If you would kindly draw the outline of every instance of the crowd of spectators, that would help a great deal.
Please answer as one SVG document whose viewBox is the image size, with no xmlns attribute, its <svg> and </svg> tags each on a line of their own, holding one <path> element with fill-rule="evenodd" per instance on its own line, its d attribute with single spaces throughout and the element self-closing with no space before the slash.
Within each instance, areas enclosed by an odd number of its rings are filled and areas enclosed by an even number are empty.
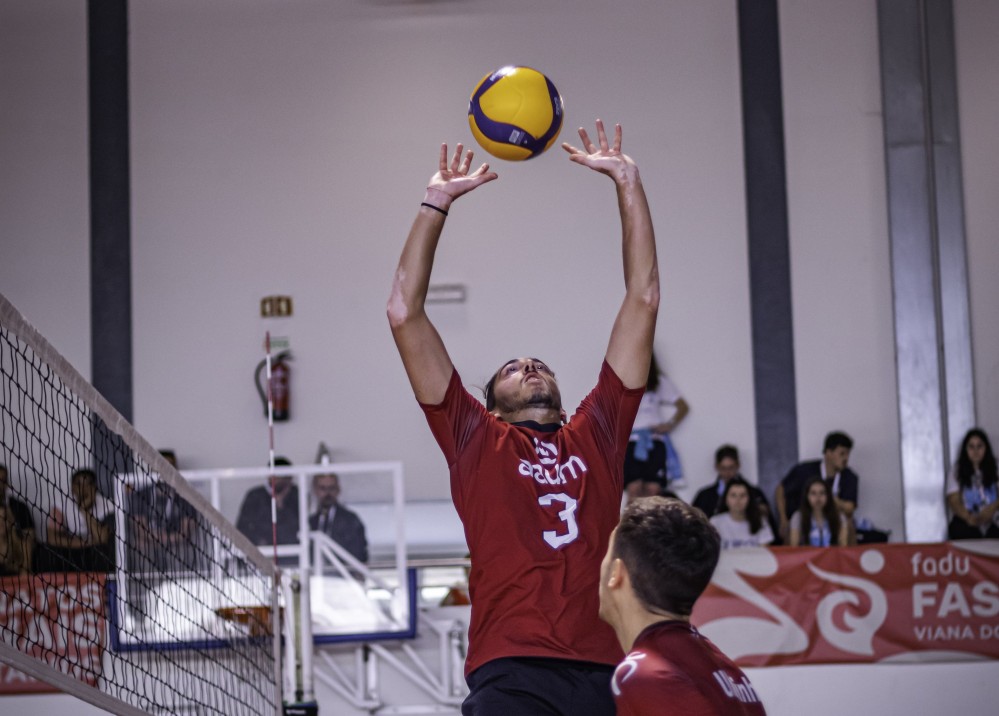
<svg viewBox="0 0 999 716">
<path fill-rule="evenodd" d="M 773 509 L 764 492 L 742 476 L 738 448 L 727 443 L 714 453 L 715 480 L 698 491 L 691 503 L 705 514 L 721 535 L 723 548 L 775 545 L 827 547 L 857 544 L 858 536 L 855 520 L 861 482 L 848 463 L 854 440 L 837 430 L 826 435 L 821 458 L 795 464 L 776 487 Z M 50 571 L 113 571 L 115 512 L 111 501 L 99 493 L 96 473 L 81 467 L 71 475 L 69 494 L 45 516 L 45 536 L 41 540 L 29 505 L 10 492 L 8 468 L 0 463 L 0 576 Z M 955 460 L 944 481 L 943 493 L 949 518 L 947 538 L 951 540 L 999 538 L 999 472 L 991 443 L 985 431 L 975 427 L 964 436 Z M 165 570 L 191 564 L 188 556 L 181 562 L 179 545 L 192 543 L 198 512 L 164 481 L 156 480 L 131 494 L 128 510 L 130 567 Z M 299 543 L 299 493 L 291 470 L 245 493 L 236 521 L 237 528 L 259 547 L 275 541 L 270 511 L 272 494 L 276 505 L 276 544 Z M 313 510 L 308 518 L 308 529 L 328 535 L 361 563 L 369 561 L 365 526 L 357 514 L 339 502 L 341 488 L 338 476 L 333 472 L 316 475 L 311 482 Z M 173 451 L 161 451 L 165 459 L 176 469 Z M 291 468 L 291 461 L 278 457 L 276 467 Z M 667 480 L 658 485 L 664 494 L 670 494 Z"/>
</svg>

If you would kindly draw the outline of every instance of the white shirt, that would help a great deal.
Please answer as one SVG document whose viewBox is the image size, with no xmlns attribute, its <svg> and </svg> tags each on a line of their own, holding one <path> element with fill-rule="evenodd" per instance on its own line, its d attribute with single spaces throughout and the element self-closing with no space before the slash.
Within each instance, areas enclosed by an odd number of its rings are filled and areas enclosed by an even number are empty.
<svg viewBox="0 0 999 716">
<path fill-rule="evenodd" d="M 745 547 L 755 547 L 769 545 L 775 540 L 772 531 L 766 520 L 761 519 L 760 529 L 754 534 L 750 532 L 749 520 L 739 521 L 735 520 L 729 512 L 722 512 L 711 517 L 710 522 L 717 530 L 721 538 L 722 549 L 727 549 Z"/>
<path fill-rule="evenodd" d="M 69 533 L 85 540 L 91 537 L 86 518 L 75 502 L 71 502 L 63 515 L 63 527 Z M 113 510 L 113 506 L 103 495 L 97 495 L 95 501 L 92 512 L 97 521 L 103 521 Z"/>
<path fill-rule="evenodd" d="M 661 375 L 657 389 L 653 392 L 647 391 L 643 394 L 633 426 L 633 430 L 647 429 L 671 419 L 676 412 L 675 404 L 682 396 L 678 389 L 665 375 Z"/>
</svg>

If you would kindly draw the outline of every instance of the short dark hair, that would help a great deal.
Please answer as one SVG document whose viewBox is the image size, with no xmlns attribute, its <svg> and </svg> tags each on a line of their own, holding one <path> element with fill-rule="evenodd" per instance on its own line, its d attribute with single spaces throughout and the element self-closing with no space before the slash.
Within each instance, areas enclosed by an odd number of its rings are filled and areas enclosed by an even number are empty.
<svg viewBox="0 0 999 716">
<path fill-rule="evenodd" d="M 81 468 L 74 471 L 71 477 L 71 481 L 76 479 L 77 477 L 84 478 L 88 481 L 96 485 L 97 481 L 97 476 L 94 470 L 87 468 Z"/>
<path fill-rule="evenodd" d="M 720 552 L 720 536 L 701 511 L 677 499 L 657 497 L 635 499 L 624 511 L 616 533 L 612 557 L 621 559 L 628 573 L 636 595 L 647 607 L 682 616 L 690 614 L 697 599 L 707 587 L 718 561 Z"/>
<path fill-rule="evenodd" d="M 852 450 L 854 443 L 851 437 L 845 433 L 840 431 L 834 431 L 826 435 L 824 442 L 823 452 L 834 450 L 840 447 L 844 447 L 848 450 Z"/>
<path fill-rule="evenodd" d="M 718 465 L 723 459 L 730 458 L 736 461 L 737 463 L 740 462 L 738 449 L 734 445 L 728 444 L 724 444 L 715 451 L 715 465 Z"/>
</svg>

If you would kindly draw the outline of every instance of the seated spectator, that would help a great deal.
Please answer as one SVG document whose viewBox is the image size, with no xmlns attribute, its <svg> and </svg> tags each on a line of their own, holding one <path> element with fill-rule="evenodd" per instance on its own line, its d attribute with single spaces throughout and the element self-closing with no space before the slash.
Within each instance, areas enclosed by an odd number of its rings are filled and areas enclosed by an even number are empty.
<svg viewBox="0 0 999 716">
<path fill-rule="evenodd" d="M 27 551 L 22 531 L 18 527 L 12 512 L 6 504 L 0 504 L 0 576 L 17 575 L 27 573 L 31 564 L 27 560 Z"/>
<path fill-rule="evenodd" d="M 131 510 L 132 546 L 136 552 L 135 568 L 141 571 L 145 569 L 192 569 L 195 565 L 193 554 L 185 554 L 197 548 L 193 543 L 197 516 L 195 509 L 178 495 L 175 489 L 157 477 L 153 483 L 137 491 L 131 498 Z M 165 450 L 160 452 L 172 466 L 176 468 L 176 457 L 172 451 Z"/>
<path fill-rule="evenodd" d="M 310 530 L 323 532 L 343 547 L 358 561 L 364 563 L 368 562 L 368 547 L 364 524 L 356 514 L 338 502 L 340 487 L 338 476 L 333 473 L 314 475 L 312 486 L 318 509 L 309 518 L 309 526 Z"/>
<path fill-rule="evenodd" d="M 804 488 L 815 476 L 826 481 L 830 494 L 839 510 L 845 518 L 850 542 L 854 543 L 853 518 L 858 502 L 859 478 L 847 465 L 854 441 L 843 432 L 831 432 L 825 437 L 822 459 L 800 463 L 793 468 L 777 487 L 775 498 L 782 538 L 786 538 L 791 514 L 802 504 Z"/>
<path fill-rule="evenodd" d="M 701 510 L 709 518 L 723 510 L 724 506 L 723 495 L 730 480 L 737 477 L 743 480 L 748 487 L 750 497 L 762 519 L 769 525 L 772 535 L 776 535 L 777 527 L 773 512 L 762 490 L 746 481 L 742 476 L 738 449 L 734 445 L 726 444 L 719 447 L 715 453 L 715 467 L 717 475 L 716 481 L 696 493 L 692 505 Z M 774 538 L 774 542 L 780 545 L 780 540 Z"/>
<path fill-rule="evenodd" d="M 806 485 L 799 508 L 793 513 L 789 522 L 791 546 L 811 546 L 815 547 L 844 546 L 848 545 L 848 532 L 846 523 L 830 494 L 827 482 L 820 477 L 814 477 Z"/>
<path fill-rule="evenodd" d="M 999 538 L 999 527 L 996 523 L 996 517 L 999 510 L 999 476 L 996 459 L 985 431 L 973 427 L 964 437 L 957 461 L 948 473 L 945 492 L 948 506 L 952 515 L 948 528 L 948 540 Z"/>
<path fill-rule="evenodd" d="M 0 574 L 22 574 L 31 570 L 35 537 L 34 521 L 27 505 L 8 493 L 8 471 L 6 465 L 0 464 Z"/>
<path fill-rule="evenodd" d="M 235 526 L 256 546 L 274 544 L 272 525 L 271 500 L 271 480 L 267 485 L 256 487 L 248 491 L 241 505 Z M 276 505 L 277 544 L 298 544 L 299 516 L 298 489 L 291 474 L 276 471 L 273 480 L 273 494 Z M 276 468 L 289 467 L 293 464 L 287 458 L 279 457 L 274 462 Z"/>
<path fill-rule="evenodd" d="M 40 554 L 38 571 L 114 571 L 114 509 L 111 502 L 97 492 L 97 475 L 91 469 L 80 469 L 73 473 L 71 480 L 71 491 L 72 501 L 65 502 L 64 509 L 53 507 L 47 526 L 47 548 L 44 555 Z"/>
<path fill-rule="evenodd" d="M 749 483 L 741 477 L 737 476 L 728 481 L 722 498 L 722 505 L 718 513 L 710 518 L 710 523 L 719 531 L 722 549 L 763 546 L 771 544 L 774 540 L 774 534 L 760 513 L 759 505 L 751 498 Z"/>
</svg>

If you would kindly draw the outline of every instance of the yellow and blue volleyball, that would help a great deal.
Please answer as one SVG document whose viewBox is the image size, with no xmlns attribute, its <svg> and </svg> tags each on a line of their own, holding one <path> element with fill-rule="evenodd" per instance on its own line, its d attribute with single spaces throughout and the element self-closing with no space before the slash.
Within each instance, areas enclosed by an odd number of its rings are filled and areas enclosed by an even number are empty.
<svg viewBox="0 0 999 716">
<path fill-rule="evenodd" d="M 469 102 L 468 119 L 471 130 L 478 143 L 490 154 L 504 160 L 521 161 L 540 155 L 552 145 L 560 132 L 563 120 L 563 100 L 551 80 L 542 73 L 532 68 L 520 66 L 507 66 L 487 75 L 476 85 Z"/>
</svg>

